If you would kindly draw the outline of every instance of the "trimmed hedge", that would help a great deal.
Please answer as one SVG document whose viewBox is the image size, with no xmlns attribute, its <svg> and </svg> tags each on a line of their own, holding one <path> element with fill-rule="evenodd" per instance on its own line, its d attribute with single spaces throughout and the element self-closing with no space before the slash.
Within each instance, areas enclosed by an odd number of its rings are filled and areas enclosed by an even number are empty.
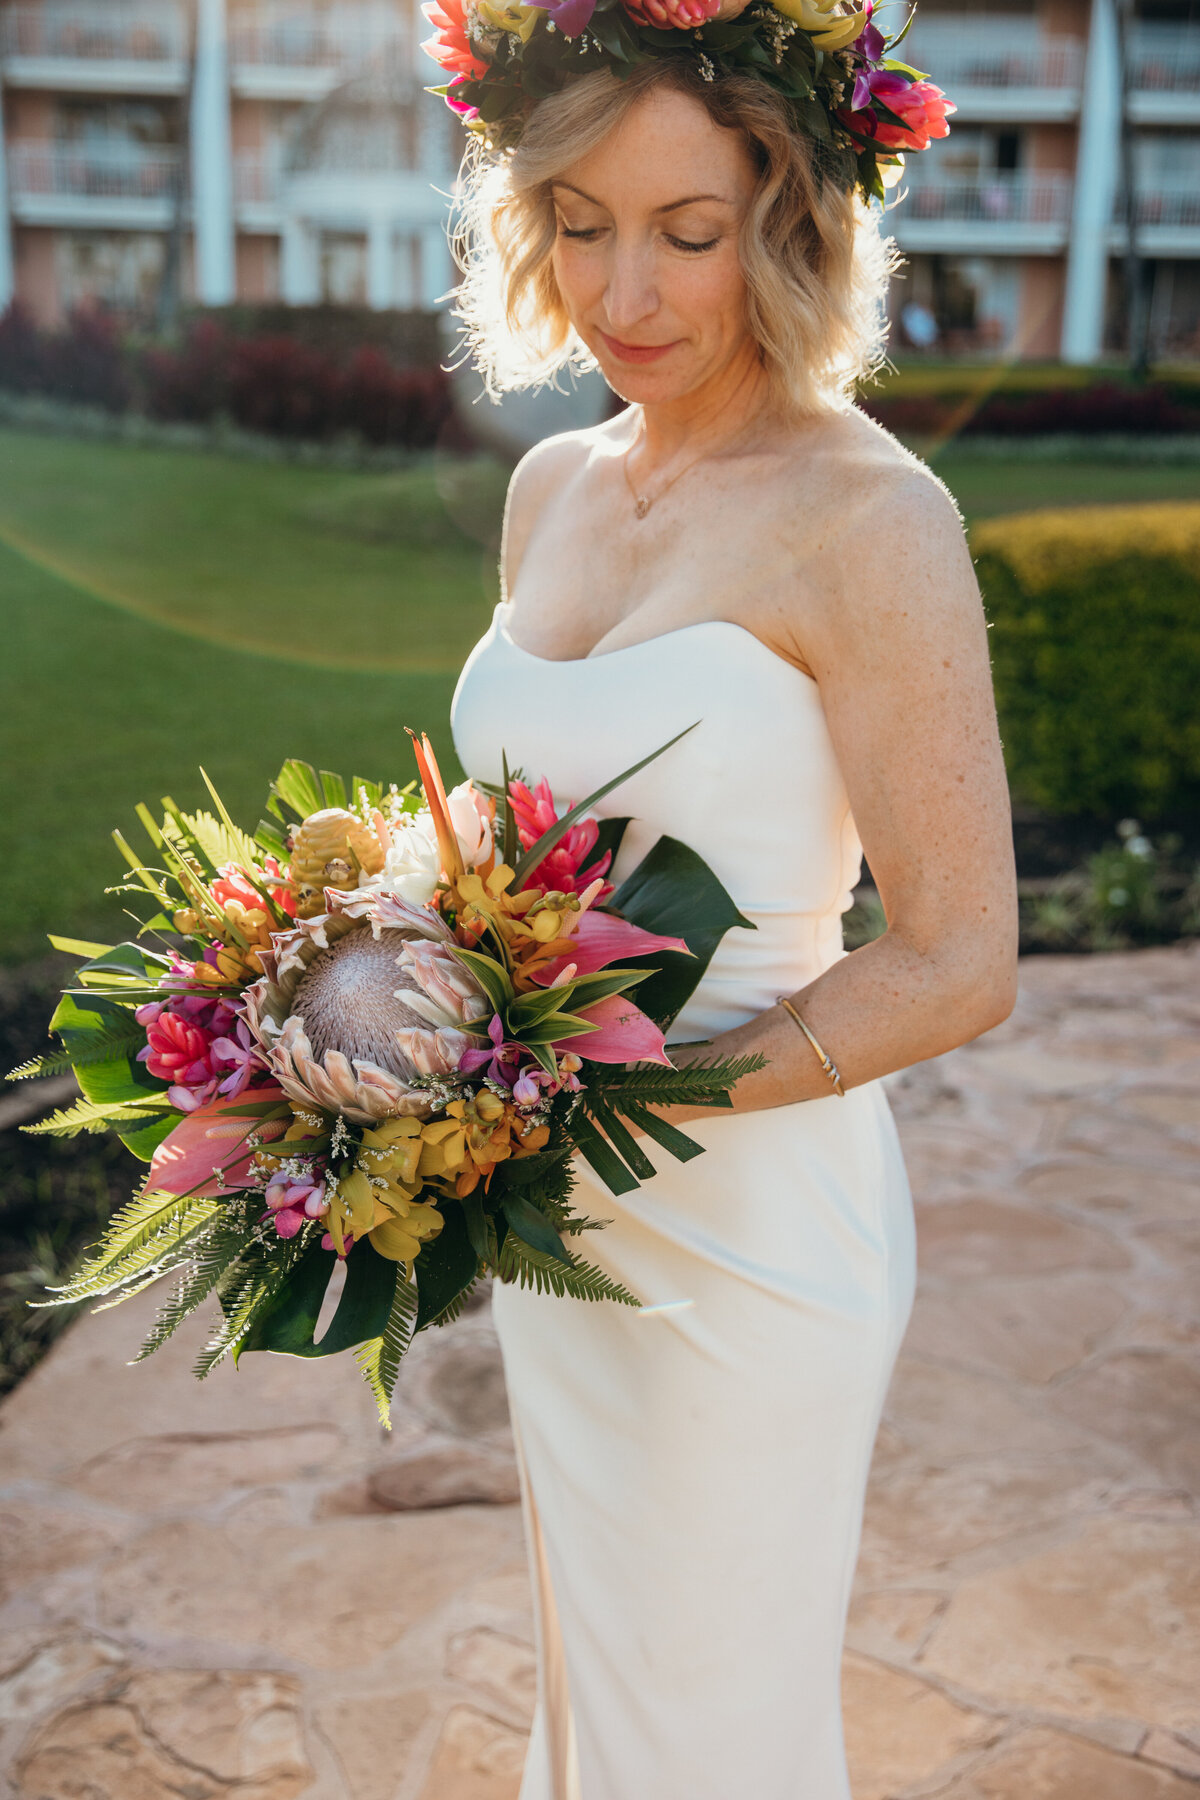
<svg viewBox="0 0 1200 1800">
<path fill-rule="evenodd" d="M 1111 819 L 1130 814 L 1149 819 L 1180 818 L 1200 804 L 1200 505 L 1189 502 L 1047 511 L 991 519 L 972 533 L 972 550 L 990 621 L 997 702 L 1014 796 L 1054 813 Z"/>
<path fill-rule="evenodd" d="M 1200 386 L 1184 381 L 1160 381 L 1143 386 L 1101 380 L 1086 385 L 1064 384 L 1026 392 L 1009 388 L 973 393 L 969 390 L 907 393 L 901 391 L 863 394 L 858 403 L 863 411 L 900 437 L 936 436 L 949 431 L 961 439 L 976 436 L 1035 436 L 1064 433 L 1090 434 L 1200 434 Z"/>
</svg>

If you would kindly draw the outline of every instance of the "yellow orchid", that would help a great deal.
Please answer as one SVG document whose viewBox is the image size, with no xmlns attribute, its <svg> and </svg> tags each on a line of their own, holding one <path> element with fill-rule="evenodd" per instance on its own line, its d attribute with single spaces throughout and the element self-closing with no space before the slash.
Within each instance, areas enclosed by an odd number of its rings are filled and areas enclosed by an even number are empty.
<svg viewBox="0 0 1200 1800">
<path fill-rule="evenodd" d="M 495 5 L 489 0 L 477 0 L 476 11 L 479 21 L 488 30 L 505 32 L 518 37 L 523 44 L 528 42 L 538 20 L 541 9 L 530 5 L 519 4 Z"/>
<path fill-rule="evenodd" d="M 404 1216 L 392 1215 L 375 1227 L 370 1234 L 370 1240 L 377 1253 L 389 1260 L 411 1263 L 418 1254 L 422 1244 L 437 1236 L 445 1222 L 435 1204 L 409 1202 Z"/>
<path fill-rule="evenodd" d="M 844 47 L 859 36 L 867 21 L 868 15 L 865 10 L 857 10 L 847 16 L 838 10 L 840 0 L 773 0 L 776 9 L 811 35 L 814 42 L 822 49 L 833 51 Z"/>
</svg>

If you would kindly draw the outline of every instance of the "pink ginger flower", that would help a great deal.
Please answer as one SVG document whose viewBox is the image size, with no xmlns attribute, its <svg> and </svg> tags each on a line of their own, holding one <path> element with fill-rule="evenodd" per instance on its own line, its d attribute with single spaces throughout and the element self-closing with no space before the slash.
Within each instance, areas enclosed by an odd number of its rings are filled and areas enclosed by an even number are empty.
<svg viewBox="0 0 1200 1800">
<path fill-rule="evenodd" d="M 851 109 L 839 109 L 835 116 L 848 129 L 888 150 L 919 151 L 926 149 L 933 138 L 943 138 L 949 134 L 948 115 L 958 110 L 935 84 L 923 80 L 913 81 L 895 70 L 860 70 L 855 81 Z M 899 125 L 878 115 L 873 105 L 879 102 L 904 123 Z"/>
<path fill-rule="evenodd" d="M 219 905 L 224 909 L 234 900 L 247 909 L 264 909 L 264 898 L 248 879 L 246 871 L 234 864 L 230 863 L 222 866 L 217 879 L 212 882 L 210 891 Z"/>
<path fill-rule="evenodd" d="M 527 885 L 543 892 L 579 893 L 608 871 L 612 860 L 609 852 L 585 867 L 598 842 L 599 828 L 595 819 L 584 819 L 573 826 L 534 871 Z M 532 792 L 524 783 L 517 780 L 510 781 L 509 794 L 522 848 L 527 851 L 558 822 L 558 816 L 552 792 L 544 778 Z M 613 891 L 612 884 L 604 882 L 592 904 L 601 904 Z"/>
<path fill-rule="evenodd" d="M 169 1083 L 168 1096 L 172 1105 L 185 1112 L 190 1112 L 214 1098 L 218 1088 L 217 1072 L 210 1057 L 211 1038 L 205 1030 L 170 1011 L 165 1011 L 147 1026 L 147 1045 L 138 1055 L 138 1060 L 144 1062 L 150 1074 Z"/>
<path fill-rule="evenodd" d="M 689 30 L 700 26 L 717 15 L 721 8 L 721 0 L 621 0 L 624 10 L 639 23 L 664 29 L 671 28 Z"/>
</svg>

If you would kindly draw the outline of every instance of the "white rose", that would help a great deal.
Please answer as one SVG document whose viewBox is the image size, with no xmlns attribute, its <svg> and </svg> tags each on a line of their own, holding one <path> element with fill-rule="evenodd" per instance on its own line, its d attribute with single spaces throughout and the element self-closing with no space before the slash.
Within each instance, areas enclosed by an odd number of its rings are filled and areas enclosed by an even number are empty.
<svg viewBox="0 0 1200 1800">
<path fill-rule="evenodd" d="M 381 873 L 373 877 L 360 876 L 359 887 L 374 893 L 392 893 L 416 906 L 423 906 L 432 898 L 441 875 L 440 859 L 432 818 L 426 810 L 398 822 L 390 827 L 391 844 Z"/>
</svg>

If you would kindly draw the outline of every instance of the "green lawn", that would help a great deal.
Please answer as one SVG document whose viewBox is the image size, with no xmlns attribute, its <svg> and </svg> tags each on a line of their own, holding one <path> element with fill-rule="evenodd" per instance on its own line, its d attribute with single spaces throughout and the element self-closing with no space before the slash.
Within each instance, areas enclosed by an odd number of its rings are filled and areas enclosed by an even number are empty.
<svg viewBox="0 0 1200 1800">
<path fill-rule="evenodd" d="M 114 825 L 137 832 L 133 804 L 171 793 L 184 806 L 203 799 L 196 765 L 205 765 L 238 818 L 257 820 L 266 782 L 287 754 L 334 769 L 407 779 L 412 765 L 403 725 L 429 729 L 453 772 L 446 715 L 457 669 L 488 617 L 495 594 L 494 547 L 504 476 L 492 465 L 425 465 L 381 477 L 209 456 L 0 431 L 0 732 L 6 848 L 0 903 L 0 960 L 15 962 L 40 954 L 47 930 L 100 936 L 122 927 L 115 903 L 100 892 L 122 870 L 109 836 Z M 988 462 L 952 447 L 936 465 L 971 519 L 1030 506 L 1196 494 L 1195 469 Z"/>
</svg>

